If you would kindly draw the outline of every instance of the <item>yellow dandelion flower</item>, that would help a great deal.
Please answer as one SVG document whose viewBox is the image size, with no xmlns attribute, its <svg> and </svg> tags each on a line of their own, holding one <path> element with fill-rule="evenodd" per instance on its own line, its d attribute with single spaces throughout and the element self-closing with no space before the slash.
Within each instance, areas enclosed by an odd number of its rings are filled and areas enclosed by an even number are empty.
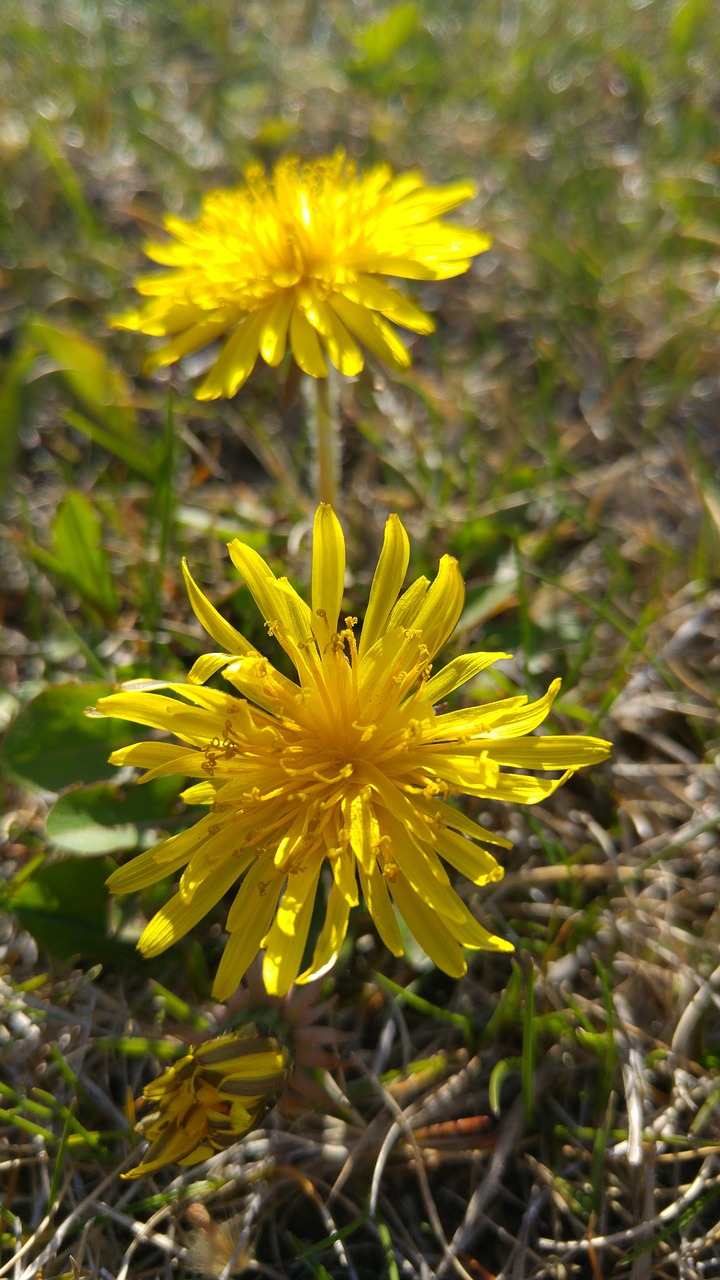
<svg viewBox="0 0 720 1280">
<path fill-rule="evenodd" d="M 275 1037 L 258 1034 L 254 1025 L 249 1024 L 238 1031 L 209 1040 L 195 1048 L 144 1089 L 144 1099 L 152 1104 L 154 1110 L 137 1124 L 136 1131 L 151 1142 L 139 1165 L 122 1176 L 129 1179 L 144 1177 L 169 1164 L 193 1165 L 233 1145 L 258 1123 L 275 1104 L 285 1085 L 291 1069 L 290 1051 Z"/>
<path fill-rule="evenodd" d="M 308 981 L 332 967 L 346 934 L 349 912 L 362 894 L 385 945 L 397 956 L 404 951 L 397 913 L 438 968 L 457 977 L 467 970 L 462 948 L 513 950 L 511 945 L 479 925 L 450 883 L 445 863 L 479 885 L 502 878 L 502 868 L 477 841 L 508 847 L 508 841 L 481 827 L 447 802 L 460 794 L 529 805 L 550 795 L 578 768 L 605 759 L 610 744 L 585 736 L 528 736 L 546 717 L 558 692 L 559 680 L 534 704 L 522 695 L 455 711 L 436 710 L 450 693 L 506 654 L 465 653 L 431 675 L 431 663 L 454 629 L 464 603 L 464 584 L 455 558 L 445 555 L 433 583 L 421 577 L 399 595 L 409 561 L 409 539 L 397 515 L 389 518 L 359 642 L 352 616 L 338 624 L 344 590 L 345 544 L 339 523 L 329 505 L 319 506 L 314 523 L 311 606 L 252 549 L 235 539 L 228 548 L 272 634 L 295 665 L 297 681 L 281 673 L 215 610 L 185 569 L 191 604 L 206 630 L 225 651 L 199 657 L 184 683 L 136 682 L 99 701 L 96 712 L 173 733 L 179 744 L 152 740 L 121 748 L 110 761 L 148 770 L 141 781 L 176 772 L 198 780 L 183 798 L 210 807 L 206 817 L 112 873 L 108 887 L 117 894 L 143 889 L 184 866 L 177 893 L 148 923 L 137 945 L 146 956 L 157 955 L 186 933 L 241 879 L 225 925 L 229 935 L 212 991 L 221 1001 L 232 992 L 255 955 L 264 948 L 263 977 L 269 994 L 284 995 L 299 973 L 317 893 L 326 894 L 325 919 L 310 965 L 297 980 Z M 206 680 L 221 671 L 241 697 L 206 687 Z M 526 770 L 563 771 L 558 778 L 537 778 Z"/>
<path fill-rule="evenodd" d="M 379 276 L 439 281 L 462 273 L 490 243 L 488 236 L 441 222 L 441 216 L 474 195 L 473 184 L 463 180 L 441 188 L 427 187 L 417 171 L 395 176 L 387 165 L 379 165 L 361 175 L 340 150 L 332 156 L 302 163 L 294 156 L 279 161 L 269 178 L 259 165 L 246 170 L 244 187 L 208 193 L 196 221 L 167 216 L 164 225 L 174 240 L 146 246 L 146 255 L 169 270 L 140 277 L 135 286 L 150 302 L 112 321 L 115 326 L 171 339 L 147 361 L 148 371 L 169 364 L 225 335 L 228 339 L 196 396 L 206 400 L 234 395 L 251 373 L 259 355 L 271 367 L 280 364 L 288 345 L 299 368 L 316 378 L 328 375 L 326 356 L 344 375 L 355 375 L 364 367 L 360 344 L 397 370 L 407 369 L 411 360 L 392 324 L 426 335 L 435 328 L 430 317 Z"/>
</svg>

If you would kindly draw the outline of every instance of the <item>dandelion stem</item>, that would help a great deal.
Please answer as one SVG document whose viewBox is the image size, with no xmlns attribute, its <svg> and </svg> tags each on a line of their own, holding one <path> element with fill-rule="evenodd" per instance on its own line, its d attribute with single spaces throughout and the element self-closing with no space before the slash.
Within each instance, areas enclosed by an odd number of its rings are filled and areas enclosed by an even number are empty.
<svg viewBox="0 0 720 1280">
<path fill-rule="evenodd" d="M 336 387 L 331 374 L 326 378 L 313 378 L 314 390 L 314 413 L 310 413 L 310 429 L 313 437 L 316 494 L 319 502 L 330 504 L 337 512 L 340 484 L 341 462 L 341 444 Z"/>
</svg>

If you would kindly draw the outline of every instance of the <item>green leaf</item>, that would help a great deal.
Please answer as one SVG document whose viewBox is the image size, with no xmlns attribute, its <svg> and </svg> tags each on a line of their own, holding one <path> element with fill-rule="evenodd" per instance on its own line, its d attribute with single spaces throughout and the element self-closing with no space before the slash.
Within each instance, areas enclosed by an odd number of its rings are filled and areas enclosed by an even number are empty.
<svg viewBox="0 0 720 1280">
<path fill-rule="evenodd" d="M 48 167 L 54 174 L 59 188 L 71 213 L 75 218 L 79 227 L 89 239 L 98 240 L 103 236 L 104 228 L 99 222 L 87 197 L 80 180 L 49 124 L 39 113 L 35 113 L 31 137 L 33 149 L 42 157 Z"/>
<path fill-rule="evenodd" d="M 34 560 L 50 573 L 63 579 L 80 594 L 81 598 L 99 612 L 104 619 L 112 619 L 117 615 L 118 601 L 106 554 L 102 544 L 102 525 L 90 500 L 82 492 L 70 490 L 63 499 L 54 518 L 52 529 L 54 547 L 51 553 L 34 543 L 27 543 L 27 550 Z"/>
<path fill-rule="evenodd" d="M 488 1088 L 490 1108 L 497 1117 L 501 1112 L 500 1097 L 503 1083 L 510 1074 L 516 1073 L 521 1066 L 521 1059 L 514 1057 L 502 1059 L 495 1064 L 490 1075 Z"/>
<path fill-rule="evenodd" d="M 53 525 L 53 531 L 56 555 L 65 567 L 65 574 L 76 586 L 85 599 L 97 606 L 104 615 L 111 616 L 117 613 L 118 602 L 106 554 L 101 542 L 102 526 L 89 499 L 79 491 L 69 491 L 60 506 Z"/>
<path fill-rule="evenodd" d="M 516 1027 L 518 1022 L 523 981 L 522 970 L 515 959 L 511 963 L 511 973 L 505 989 L 501 995 L 494 1011 L 486 1026 L 483 1039 L 486 1044 L 495 1043 L 503 1030 Z"/>
<path fill-rule="evenodd" d="M 356 66 L 366 70 L 386 64 L 411 37 L 417 31 L 420 24 L 417 6 L 412 3 L 401 3 L 396 5 L 383 17 L 354 36 L 354 42 L 362 56 Z"/>
<path fill-rule="evenodd" d="M 116 770 L 106 762 L 111 751 L 138 739 L 138 728 L 118 720 L 86 717 L 83 712 L 100 698 L 115 691 L 111 684 L 97 682 L 83 685 L 58 685 L 47 689 L 28 704 L 10 725 L 0 751 L 0 763 L 20 779 L 42 789 L 56 792 L 79 782 L 93 782 L 111 777 Z"/>
<path fill-rule="evenodd" d="M 26 374 L 34 359 L 34 355 L 23 348 L 5 367 L 0 385 L 0 498 L 4 493 L 12 474 L 18 444 L 18 436 L 22 420 L 24 391 Z"/>
<path fill-rule="evenodd" d="M 612 1036 L 606 1031 L 590 1031 L 582 1027 L 578 1027 L 575 1032 L 576 1036 L 580 1043 L 593 1052 L 603 1061 L 607 1058 L 608 1049 Z"/>
<path fill-rule="evenodd" d="M 161 778 L 140 787 L 101 783 L 68 791 L 57 800 L 47 817 L 46 828 L 48 837 L 61 849 L 78 855 L 91 856 L 132 851 L 138 847 L 141 827 L 172 824 L 178 793 L 183 784 L 176 778 Z"/>
<path fill-rule="evenodd" d="M 132 386 L 120 370 L 111 365 L 103 349 L 78 332 L 41 319 L 33 319 L 28 326 L 28 335 L 53 361 L 54 369 L 80 406 L 111 431 L 129 440 L 137 436 L 136 416 L 132 404 Z"/>
<path fill-rule="evenodd" d="M 43 866 L 13 892 L 12 884 L 3 906 L 17 913 L 24 927 L 28 929 L 40 944 L 53 954 L 63 959 L 76 955 L 98 963 L 126 961 L 135 954 L 131 943 L 113 937 L 107 932 L 108 897 L 105 885 L 108 869 L 100 862 L 88 863 L 84 858 L 69 858 L 63 861 Z"/>
<path fill-rule="evenodd" d="M 379 986 L 391 993 L 401 1004 L 406 1004 L 423 1015 L 451 1025 L 462 1033 L 468 1045 L 472 1043 L 472 1020 L 464 1014 L 453 1012 L 432 1003 L 409 988 L 404 988 L 376 970 L 374 976 Z"/>
<path fill-rule="evenodd" d="M 147 479 L 154 482 L 158 469 L 156 448 L 148 449 L 139 437 L 132 441 L 122 435 L 94 422 L 83 414 L 72 410 L 67 410 L 64 415 L 65 421 L 74 428 L 109 452 L 113 454 L 129 467 Z"/>
<path fill-rule="evenodd" d="M 709 7 L 706 0 L 684 0 L 676 9 L 671 21 L 669 29 L 670 42 L 674 50 L 679 54 L 687 54 L 691 49 L 693 44 L 702 38 L 702 27 L 709 14 Z"/>
</svg>

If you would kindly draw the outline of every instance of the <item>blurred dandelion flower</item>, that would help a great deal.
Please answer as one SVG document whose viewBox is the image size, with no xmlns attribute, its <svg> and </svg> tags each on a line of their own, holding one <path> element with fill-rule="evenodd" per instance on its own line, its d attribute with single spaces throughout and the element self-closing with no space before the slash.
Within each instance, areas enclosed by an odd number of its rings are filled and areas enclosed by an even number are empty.
<svg viewBox="0 0 720 1280">
<path fill-rule="evenodd" d="M 438 280 L 460 275 L 491 242 L 484 234 L 443 223 L 440 217 L 474 195 L 473 185 L 465 180 L 439 188 L 426 186 L 417 171 L 395 176 L 387 165 L 379 165 L 360 175 L 341 149 L 332 156 L 302 163 L 292 156 L 278 162 L 269 178 L 260 165 L 246 170 L 244 187 L 208 193 L 196 221 L 167 216 L 164 227 L 175 239 L 145 246 L 148 257 L 170 270 L 140 277 L 135 286 L 150 302 L 113 320 L 115 326 L 171 339 L 147 360 L 148 371 L 168 365 L 226 335 L 227 340 L 196 396 L 205 400 L 233 396 L 250 375 L 259 356 L 272 367 L 281 363 L 288 344 L 299 368 L 317 379 L 328 375 L 327 357 L 345 375 L 356 375 L 364 366 L 361 344 L 393 368 L 405 370 L 411 359 L 392 324 L 426 335 L 435 327 L 430 317 L 380 277 Z"/>
<path fill-rule="evenodd" d="M 243 877 L 225 923 L 229 936 L 212 991 L 220 1001 L 228 997 L 260 948 L 264 948 L 263 976 L 268 994 L 284 995 L 298 976 L 324 868 L 325 918 L 310 965 L 297 980 L 303 983 L 329 970 L 339 954 L 359 884 L 384 944 L 397 956 L 404 951 L 396 911 L 437 967 L 456 977 L 467 970 L 462 948 L 512 951 L 512 945 L 479 925 L 449 883 L 445 862 L 479 885 L 502 878 L 497 859 L 474 841 L 510 847 L 507 841 L 475 823 L 447 801 L 461 794 L 528 805 L 551 795 L 576 769 L 605 759 L 610 744 L 588 736 L 527 736 L 547 717 L 561 682 L 532 704 L 524 694 L 461 710 L 438 713 L 436 703 L 506 654 L 479 653 L 457 656 L 433 676 L 430 665 L 460 619 L 465 589 L 456 560 L 444 555 L 433 583 L 421 577 L 399 596 L 409 560 L 409 539 L 397 515 L 389 518 L 359 642 L 353 616 L 338 624 L 343 598 L 346 544 L 332 508 L 320 505 L 314 524 L 311 606 L 252 549 L 236 540 L 228 548 L 269 628 L 297 669 L 297 682 L 282 674 L 217 612 L 184 569 L 192 607 L 207 631 L 225 651 L 199 657 L 184 683 L 136 682 L 99 701 L 95 711 L 173 733 L 180 743 L 142 742 L 113 752 L 112 763 L 146 768 L 142 781 L 173 772 L 202 780 L 183 793 L 186 801 L 209 805 L 209 815 L 115 871 L 107 883 L 118 894 L 144 889 L 184 866 L 177 893 L 148 923 L 137 945 L 146 956 L 158 955 L 195 925 Z M 220 670 L 242 697 L 203 687 Z M 560 777 L 540 779 L 525 770 L 563 771 Z"/>
<path fill-rule="evenodd" d="M 156 1109 L 137 1124 L 136 1131 L 151 1142 L 139 1165 L 122 1176 L 129 1179 L 144 1177 L 169 1164 L 193 1165 L 233 1145 L 258 1123 L 275 1104 L 284 1087 L 291 1068 L 290 1052 L 277 1038 L 258 1034 L 254 1025 L 249 1024 L 238 1031 L 209 1040 L 196 1047 L 144 1089 L 144 1097 Z"/>
</svg>

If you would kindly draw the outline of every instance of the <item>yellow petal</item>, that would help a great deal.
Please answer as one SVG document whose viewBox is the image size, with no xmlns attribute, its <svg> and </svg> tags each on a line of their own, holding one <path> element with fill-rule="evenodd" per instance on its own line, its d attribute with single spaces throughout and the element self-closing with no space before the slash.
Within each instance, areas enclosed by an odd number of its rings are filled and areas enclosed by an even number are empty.
<svg viewBox="0 0 720 1280">
<path fill-rule="evenodd" d="M 365 653 L 361 661 L 359 670 L 358 687 L 365 717 L 372 720 L 380 720 L 376 708 L 385 696 L 388 686 L 396 689 L 395 676 L 401 654 L 408 646 L 405 629 L 398 626 L 392 628 L 388 627 Z"/>
<path fill-rule="evenodd" d="M 215 830 L 194 852 L 178 884 L 178 892 L 184 904 L 190 904 L 203 882 L 213 875 L 220 861 L 234 865 L 237 879 L 255 859 L 254 841 L 247 845 L 244 838 L 245 833 L 243 829 L 249 826 L 247 814 L 244 821 L 227 821 L 219 832 Z"/>
<path fill-rule="evenodd" d="M 299 686 L 280 673 L 265 659 L 257 655 L 230 664 L 225 668 L 224 677 L 247 698 L 273 714 L 278 714 L 282 711 L 283 703 L 292 703 L 299 690 Z"/>
<path fill-rule="evenodd" d="M 494 857 L 488 851 L 450 830 L 445 830 L 437 834 L 436 845 L 438 854 L 463 875 L 475 884 L 480 885 L 501 880 L 504 874 L 503 869 Z"/>
<path fill-rule="evenodd" d="M 392 859 L 407 883 L 428 905 L 431 909 L 438 912 L 445 918 L 455 918 L 460 922 L 464 917 L 460 907 L 460 900 L 450 884 L 446 871 L 432 849 L 423 847 L 419 841 L 413 840 L 400 823 L 395 823 L 390 814 L 383 814 L 383 830 L 391 836 Z"/>
<path fill-rule="evenodd" d="M 234 858 L 230 857 L 212 869 L 203 883 L 198 886 L 190 902 L 184 902 L 180 894 L 176 893 L 169 903 L 162 907 L 144 929 L 137 944 L 140 951 L 147 957 L 158 955 L 183 936 L 205 915 L 217 904 L 237 878 L 241 868 Z"/>
<path fill-rule="evenodd" d="M 294 358 L 299 367 L 307 374 L 314 377 L 326 377 L 328 370 L 317 333 L 300 310 L 296 308 L 293 312 L 290 323 L 290 336 L 291 346 Z"/>
<path fill-rule="evenodd" d="M 269 859 L 265 858 L 257 863 L 247 874 L 231 908 L 226 925 L 230 935 L 222 955 L 212 990 L 214 998 L 225 1001 L 233 993 L 250 964 L 257 954 L 273 917 L 284 878 L 282 874 L 273 874 Z"/>
<path fill-rule="evenodd" d="M 201 1162 L 210 1158 L 217 1153 L 217 1149 L 210 1143 L 206 1142 L 197 1147 L 194 1151 L 182 1158 L 171 1162 L 176 1163 L 184 1167 L 191 1167 Z M 171 1163 L 166 1157 L 162 1164 Z M 240 1133 L 238 1138 L 244 1135 Z"/>
<path fill-rule="evenodd" d="M 438 218 L 476 195 L 476 188 L 473 182 L 466 180 L 461 180 L 442 187 L 417 187 L 400 199 L 396 215 L 407 225 Z M 483 240 L 487 240 L 486 236 L 479 236 Z M 449 232 L 453 229 L 443 228 Z"/>
<path fill-rule="evenodd" d="M 441 916 L 428 907 L 405 880 L 399 872 L 389 889 L 401 915 L 417 942 L 439 969 L 453 977 L 460 977 L 466 972 L 467 967 L 460 944 L 450 931 Z"/>
<path fill-rule="evenodd" d="M 345 570 L 345 544 L 341 526 L 331 507 L 322 503 L 317 509 L 314 522 L 312 561 L 312 623 L 321 654 L 336 630 L 343 599 Z"/>
<path fill-rule="evenodd" d="M 358 902 L 358 891 L 355 858 L 350 850 L 332 846 L 329 836 L 326 831 L 325 837 L 326 845 L 326 855 L 330 861 L 335 885 L 348 904 L 348 906 L 355 906 Z"/>
<path fill-rule="evenodd" d="M 356 282 L 351 282 L 338 286 L 338 291 L 342 296 L 363 307 L 379 311 L 390 321 L 421 334 L 428 334 L 434 332 L 435 324 L 431 317 L 395 289 L 368 275 L 361 275 Z M 335 298 L 332 294 L 328 304 L 334 307 Z"/>
<path fill-rule="evenodd" d="M 424 695 L 434 704 L 443 700 L 448 694 L 468 681 L 498 660 L 510 659 L 511 655 L 503 653 L 495 653 L 477 652 L 479 653 L 459 655 L 429 679 L 423 691 Z M 438 717 L 438 725 L 441 717 Z"/>
<path fill-rule="evenodd" d="M 440 650 L 453 631 L 461 614 L 465 596 L 464 583 L 455 557 L 444 555 L 440 561 L 437 575 L 432 583 L 413 621 L 412 626 L 422 631 L 422 640 L 432 656 Z"/>
<path fill-rule="evenodd" d="M 384 814 L 385 810 L 404 825 L 420 843 L 431 846 L 433 839 L 433 831 L 422 810 L 404 795 L 393 779 L 385 777 L 382 771 L 374 765 L 367 763 L 365 769 L 365 774 L 373 791 L 377 794 L 382 804 L 384 830 Z"/>
<path fill-rule="evenodd" d="M 481 826 L 459 810 L 441 801 L 435 800 L 430 803 L 433 819 L 438 818 L 445 826 L 462 833 L 474 840 L 479 840 L 495 844 L 506 849 L 512 848 L 511 841 Z M 422 799 L 418 798 L 417 803 L 422 804 Z"/>
<path fill-rule="evenodd" d="M 401 372 L 409 368 L 411 364 L 411 358 L 406 348 L 391 326 L 376 313 L 368 310 L 344 297 L 336 294 L 333 299 L 333 309 L 350 332 L 356 335 L 368 349 L 391 367 Z"/>
<path fill-rule="evenodd" d="M 138 784 L 149 781 L 151 777 L 164 776 L 168 774 L 179 773 L 191 776 L 203 776 L 204 772 L 202 765 L 205 758 L 202 753 L 179 745 L 162 742 L 142 742 L 119 749 L 112 753 L 108 763 L 119 766 L 142 768 L 151 771 L 138 780 Z"/>
<path fill-rule="evenodd" d="M 214 803 L 217 795 L 218 787 L 222 784 L 209 781 L 203 781 L 183 790 L 180 797 L 185 804 L 205 805 Z"/>
<path fill-rule="evenodd" d="M 216 399 L 221 397 L 230 398 L 237 392 L 251 374 L 259 353 L 259 339 L 266 312 L 262 310 L 246 317 L 240 322 L 232 335 L 228 340 L 209 373 L 195 394 L 198 400 L 207 400 Z"/>
<path fill-rule="evenodd" d="M 420 280 L 432 280 L 437 278 L 436 272 L 433 266 L 417 260 L 410 256 L 368 253 L 359 257 L 355 265 L 358 271 Z"/>
<path fill-rule="evenodd" d="M 198 307 L 192 303 L 176 303 L 161 300 L 146 304 L 139 310 L 128 311 L 110 318 L 110 326 L 114 328 L 137 330 L 151 336 L 159 337 L 172 335 L 186 329 L 198 320 Z"/>
<path fill-rule="evenodd" d="M 174 304 L 174 300 L 177 294 L 177 275 L 172 271 L 166 272 L 155 272 L 149 275 L 136 278 L 135 287 L 142 296 L 156 298 L 167 299 L 168 308 Z M 200 312 L 205 308 L 199 307 Z"/>
<path fill-rule="evenodd" d="M 360 867 L 369 875 L 375 866 L 380 831 L 372 804 L 364 794 L 354 796 L 345 808 L 349 810 L 349 830 L 351 847 Z"/>
<path fill-rule="evenodd" d="M 389 631 L 396 627 L 409 628 L 415 626 L 415 619 L 422 605 L 430 585 L 428 578 L 420 577 L 413 582 L 398 600 L 392 609 L 386 624 L 385 630 Z"/>
<path fill-rule="evenodd" d="M 268 365 L 273 366 L 280 364 L 285 353 L 288 328 L 294 305 L 294 296 L 292 290 L 280 294 L 271 308 L 266 312 L 259 336 L 259 349 L 262 357 Z"/>
<path fill-rule="evenodd" d="M 201 656 L 197 659 L 188 673 L 187 678 L 188 683 L 204 684 L 214 675 L 225 668 L 232 661 L 236 655 L 224 653 L 210 653 Z"/>
<path fill-rule="evenodd" d="M 443 923 L 462 946 L 474 950 L 483 950 L 509 953 L 515 950 L 514 944 L 506 939 L 491 933 L 480 924 L 472 915 L 462 901 L 458 899 L 460 909 L 463 914 L 463 919 L 459 921 L 455 918 L 451 918 L 447 916 L 442 917 Z"/>
<path fill-rule="evenodd" d="M 442 773 L 437 769 L 438 776 L 446 777 L 458 794 L 463 792 L 467 794 L 500 801 L 523 804 L 533 804 L 548 798 L 567 781 L 575 770 L 569 768 L 559 779 L 551 780 L 535 778 L 530 775 L 518 774 L 499 774 L 493 781 L 484 776 L 481 768 L 473 772 L 465 767 L 468 762 L 456 759 Z"/>
<path fill-rule="evenodd" d="M 442 745 L 441 750 L 447 744 L 458 750 L 464 741 L 470 754 L 480 752 L 479 740 L 491 737 L 494 719 L 503 719 L 509 712 L 518 716 L 528 703 L 525 695 L 502 700 L 502 711 L 497 709 L 501 704 L 483 704 L 478 707 L 470 707 L 457 711 L 437 715 L 434 723 L 432 741 Z M 513 733 L 513 737 L 519 736 Z"/>
<path fill-rule="evenodd" d="M 561 681 L 557 678 L 551 684 L 546 694 L 535 702 L 529 703 L 525 694 L 438 717 L 436 723 L 438 738 L 466 734 L 492 738 L 518 738 L 531 732 L 546 718 L 561 687 Z"/>
<path fill-rule="evenodd" d="M 309 816 L 307 810 L 301 806 L 296 809 L 292 820 L 288 822 L 286 832 L 279 841 L 273 857 L 274 868 L 284 874 L 297 858 L 298 863 L 301 859 L 302 851 L 307 845 L 306 836 Z"/>
<path fill-rule="evenodd" d="M 338 887 L 337 883 L 333 882 L 328 897 L 324 924 L 318 939 L 310 966 L 295 979 L 298 984 L 309 983 L 322 977 L 332 969 L 338 957 L 346 935 L 350 906 L 345 896 Z"/>
<path fill-rule="evenodd" d="M 109 891 L 117 895 L 138 891 L 158 882 L 189 861 L 194 848 L 206 837 L 204 833 L 197 833 L 197 824 L 188 831 L 170 838 L 136 856 L 128 863 L 116 869 L 108 878 L 106 882 Z"/>
<path fill-rule="evenodd" d="M 370 872 L 366 873 L 360 863 L 358 868 L 364 900 L 383 943 L 394 956 L 402 956 L 404 949 L 401 935 L 395 916 L 385 880 L 376 863 Z"/>
<path fill-rule="evenodd" d="M 315 901 L 316 891 L 322 863 L 318 862 L 289 875 L 286 889 L 279 902 L 277 914 L 266 939 L 263 966 L 263 978 L 268 995 L 281 997 L 285 995 L 295 980 L 302 960 Z"/>
<path fill-rule="evenodd" d="M 183 1154 L 187 1154 L 188 1137 L 182 1130 L 174 1126 L 168 1128 L 159 1140 L 151 1144 L 139 1165 L 121 1175 L 124 1180 L 134 1180 L 147 1177 L 168 1164 L 181 1162 Z"/>
<path fill-rule="evenodd" d="M 130 721 L 174 733 L 178 737 L 197 745 L 211 741 L 218 735 L 218 716 L 203 709 L 188 707 L 177 699 L 163 698 L 160 694 L 144 693 L 136 694 L 124 691 L 99 699 L 96 708 L 100 714 Z"/>
<path fill-rule="evenodd" d="M 323 345 L 327 351 L 333 364 L 343 375 L 351 377 L 356 375 L 362 370 L 364 363 L 361 351 L 336 312 L 326 303 L 321 301 L 315 290 L 312 299 L 303 309 L 306 318 L 321 336 Z"/>
<path fill-rule="evenodd" d="M 604 760 L 610 755 L 611 743 L 587 736 L 566 735 L 562 736 L 543 735 L 519 740 L 508 740 L 497 742 L 487 739 L 483 742 L 488 757 L 501 765 L 549 770 L 586 767 Z"/>
<path fill-rule="evenodd" d="M 307 643 L 313 636 L 311 611 L 285 579 L 276 580 L 271 573 L 265 580 L 256 572 L 261 556 L 249 561 L 246 553 L 252 550 L 239 543 L 229 545 L 231 556 L 245 578 L 247 584 L 267 622 L 268 629 L 293 662 L 303 684 L 313 683 L 315 664 Z M 272 710 L 278 710 L 278 699 L 294 698 L 298 687 L 259 657 L 256 661 L 229 664 L 224 676 L 250 697 Z M 266 685 L 264 697 L 260 687 L 257 696 L 248 689 L 257 683 Z"/>
<path fill-rule="evenodd" d="M 257 652 L 253 646 L 229 623 L 220 614 L 197 586 L 188 568 L 186 560 L 183 558 L 182 565 L 184 578 L 191 606 L 201 624 L 210 636 L 231 655 L 245 655 Z"/>
<path fill-rule="evenodd" d="M 213 342 L 231 327 L 235 318 L 231 315 L 221 315 L 220 318 L 206 319 L 194 324 L 183 333 L 179 334 L 170 342 L 149 355 L 143 362 L 143 372 L 150 374 Z"/>
<path fill-rule="evenodd" d="M 278 581 L 263 558 L 251 547 L 236 539 L 227 545 L 232 561 L 243 577 L 256 603 L 267 623 L 272 626 L 281 625 L 274 634 L 295 662 L 298 649 L 305 644 L 312 633 L 311 613 L 309 608 L 291 588 L 287 582 Z M 287 644 L 289 638 L 291 646 Z"/>
<path fill-rule="evenodd" d="M 405 577 L 409 560 L 409 538 L 397 515 L 391 515 L 386 522 L 383 544 L 371 585 L 368 606 L 362 628 L 358 652 L 361 659 L 383 632 Z"/>
</svg>

